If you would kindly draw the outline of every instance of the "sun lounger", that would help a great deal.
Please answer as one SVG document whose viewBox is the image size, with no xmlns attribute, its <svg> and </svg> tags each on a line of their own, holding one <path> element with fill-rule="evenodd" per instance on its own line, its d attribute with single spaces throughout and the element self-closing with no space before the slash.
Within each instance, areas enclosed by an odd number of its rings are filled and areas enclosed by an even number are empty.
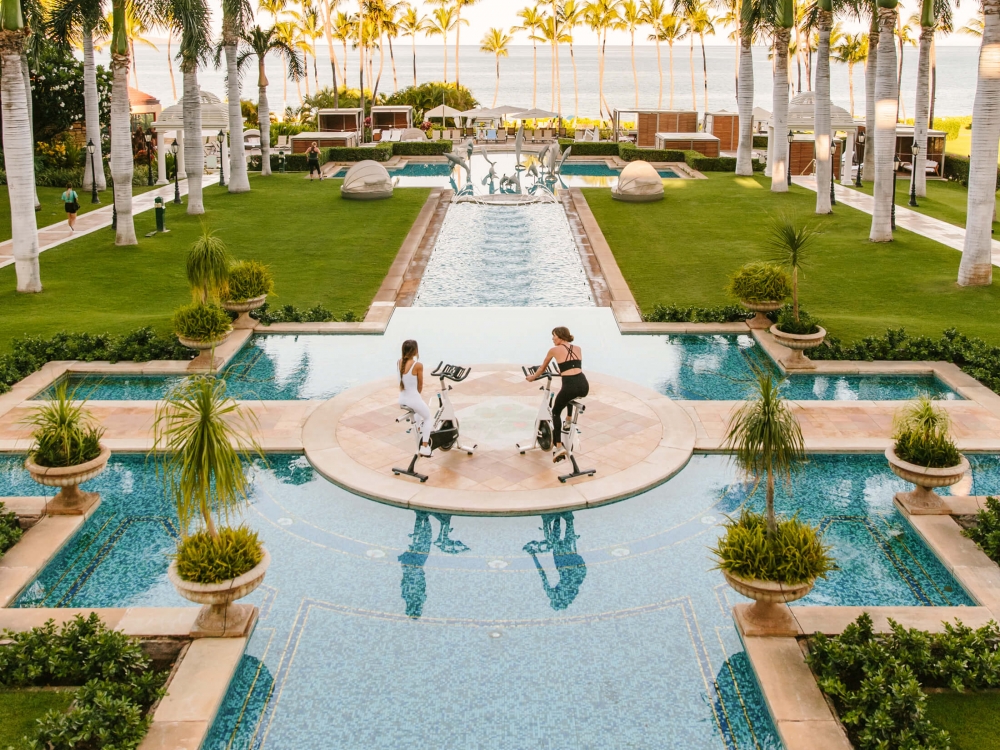
<svg viewBox="0 0 1000 750">
<path fill-rule="evenodd" d="M 937 176 L 939 166 L 938 162 L 931 160 L 927 160 L 925 163 L 925 173 L 928 175 Z M 902 165 L 902 169 L 906 171 L 912 171 L 912 164 L 905 161 Z"/>
</svg>

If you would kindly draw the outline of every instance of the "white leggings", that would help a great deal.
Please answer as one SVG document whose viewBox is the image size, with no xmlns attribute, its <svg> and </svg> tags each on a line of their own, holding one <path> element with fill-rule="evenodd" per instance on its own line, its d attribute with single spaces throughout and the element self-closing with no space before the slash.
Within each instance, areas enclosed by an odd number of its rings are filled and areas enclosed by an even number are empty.
<svg viewBox="0 0 1000 750">
<path fill-rule="evenodd" d="M 429 408 L 418 393 L 414 393 L 402 391 L 399 396 L 399 405 L 402 407 L 410 407 L 414 412 L 414 425 L 421 431 L 421 443 L 429 443 L 432 426 L 431 414 Z"/>
</svg>

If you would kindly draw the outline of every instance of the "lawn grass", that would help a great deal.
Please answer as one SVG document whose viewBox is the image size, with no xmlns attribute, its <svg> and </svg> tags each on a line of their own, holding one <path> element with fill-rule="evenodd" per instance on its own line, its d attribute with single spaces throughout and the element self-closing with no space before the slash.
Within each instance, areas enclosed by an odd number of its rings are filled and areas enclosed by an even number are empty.
<svg viewBox="0 0 1000 750">
<path fill-rule="evenodd" d="M 34 735 L 37 720 L 50 710 L 65 711 L 73 700 L 73 692 L 68 690 L 25 690 L 0 690 L 0 748 L 18 744 L 22 737 Z"/>
<path fill-rule="evenodd" d="M 64 204 L 60 197 L 66 188 L 40 187 L 37 189 L 41 210 L 36 212 L 37 227 L 41 228 L 66 220 Z M 4 184 L 0 189 L 0 242 L 12 239 L 11 219 L 8 187 Z M 91 204 L 91 192 L 76 188 L 79 198 L 80 209 L 77 216 L 111 204 L 112 196 L 110 188 L 98 194 L 102 204 Z M 133 186 L 133 194 L 137 195 L 162 186 L 146 187 Z"/>
<path fill-rule="evenodd" d="M 839 204 L 832 217 L 815 217 L 815 193 L 795 185 L 785 194 L 771 194 L 768 178 L 712 173 L 704 180 L 665 180 L 666 199 L 654 204 L 634 204 L 612 201 L 609 189 L 587 189 L 583 191 L 641 309 L 647 312 L 656 304 L 712 306 L 734 303 L 724 292 L 729 276 L 744 263 L 773 256 L 769 244 L 769 216 L 784 214 L 799 222 L 810 221 L 822 224 L 822 232 L 809 254 L 800 282 L 801 305 L 820 320 L 831 335 L 849 341 L 871 334 L 883 334 L 887 327 L 905 327 L 910 333 L 936 335 L 948 327 L 1000 344 L 1000 329 L 994 321 L 1000 298 L 1000 286 L 959 288 L 956 283 L 960 252 L 900 229 L 893 243 L 869 243 L 871 216 Z"/>
<path fill-rule="evenodd" d="M 272 304 L 306 307 L 322 304 L 339 317 L 351 309 L 360 317 L 365 313 L 429 193 L 429 189 L 399 189 L 386 201 L 344 201 L 339 194 L 340 180 L 308 182 L 300 175 L 250 176 L 252 192 L 236 196 L 217 186 L 204 188 L 205 215 L 191 216 L 169 202 L 165 225 L 171 232 L 147 238 L 143 235 L 156 227 L 152 209 L 136 216 L 137 247 L 115 247 L 110 226 L 40 254 L 43 293 L 35 295 L 16 294 L 14 266 L 0 269 L 0 352 L 7 349 L 12 338 L 26 334 L 52 335 L 60 330 L 121 333 L 148 325 L 169 334 L 169 318 L 176 308 L 191 301 L 184 270 L 187 250 L 205 226 L 217 232 L 237 258 L 259 260 L 271 266 L 276 286 Z"/>
<path fill-rule="evenodd" d="M 968 189 L 959 183 L 949 181 L 927 180 L 927 196 L 917 199 L 918 207 L 908 206 L 910 183 L 908 175 L 905 179 L 900 177 L 897 181 L 896 205 L 901 206 L 936 219 L 964 228 L 966 220 Z M 868 195 L 873 194 L 873 183 L 865 183 L 860 189 L 852 185 L 850 189 L 859 190 Z M 993 225 L 995 231 L 1000 237 L 1000 221 L 995 221 Z"/>
<path fill-rule="evenodd" d="M 1000 750 L 1000 693 L 994 692 L 960 694 L 954 693 L 933 693 L 928 695 L 928 718 L 936 725 L 948 731 L 951 736 L 951 750 Z"/>
</svg>

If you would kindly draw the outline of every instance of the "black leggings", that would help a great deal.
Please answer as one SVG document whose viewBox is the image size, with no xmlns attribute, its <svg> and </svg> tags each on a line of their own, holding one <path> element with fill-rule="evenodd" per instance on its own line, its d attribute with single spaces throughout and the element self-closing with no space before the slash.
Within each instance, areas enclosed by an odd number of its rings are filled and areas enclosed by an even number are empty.
<svg viewBox="0 0 1000 750">
<path fill-rule="evenodd" d="M 554 444 L 562 443 L 562 414 L 568 403 L 573 399 L 586 397 L 589 393 L 589 382 L 582 372 L 576 375 L 561 377 L 562 385 L 555 399 L 552 412 L 553 418 L 553 432 Z"/>
<path fill-rule="evenodd" d="M 314 171 L 319 175 L 322 176 L 320 165 L 318 161 L 308 160 L 309 172 L 309 176 L 311 177 Z"/>
</svg>

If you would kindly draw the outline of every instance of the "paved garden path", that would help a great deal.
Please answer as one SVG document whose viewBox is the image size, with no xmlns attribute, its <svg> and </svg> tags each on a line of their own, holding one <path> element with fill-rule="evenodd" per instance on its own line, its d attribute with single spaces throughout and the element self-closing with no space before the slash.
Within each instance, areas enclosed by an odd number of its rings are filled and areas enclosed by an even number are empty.
<svg viewBox="0 0 1000 750">
<path fill-rule="evenodd" d="M 898 227 L 921 235 L 959 251 L 963 250 L 965 229 L 897 205 L 896 210 L 896 223 Z M 874 198 L 862 192 L 838 184 L 836 188 L 836 197 L 838 204 L 847 205 L 871 215 L 874 209 Z M 816 187 L 815 177 L 810 175 L 793 177 L 793 183 L 814 191 Z M 993 265 L 1000 266 L 1000 242 L 993 240 L 992 245 L 993 249 L 992 254 Z M 908 188 L 908 181 L 901 181 L 904 190 Z"/>
<path fill-rule="evenodd" d="M 108 204 L 102 208 L 78 216 L 75 231 L 71 231 L 66 220 L 38 229 L 39 251 L 43 252 L 70 240 L 111 225 L 113 214 L 113 204 L 111 200 L 111 187 L 101 193 L 101 200 Z M 168 214 L 177 207 L 170 207 L 174 196 L 174 184 L 169 184 L 160 188 L 133 196 L 133 215 L 153 208 L 155 197 L 161 197 L 168 206 Z M 13 264 L 13 244 L 11 239 L 0 243 L 0 268 Z M 204 175 L 203 186 L 209 186 L 218 182 L 218 175 Z M 181 195 L 187 195 L 187 180 L 182 180 L 178 185 Z M 90 192 L 81 190 L 81 200 L 90 201 Z"/>
</svg>

